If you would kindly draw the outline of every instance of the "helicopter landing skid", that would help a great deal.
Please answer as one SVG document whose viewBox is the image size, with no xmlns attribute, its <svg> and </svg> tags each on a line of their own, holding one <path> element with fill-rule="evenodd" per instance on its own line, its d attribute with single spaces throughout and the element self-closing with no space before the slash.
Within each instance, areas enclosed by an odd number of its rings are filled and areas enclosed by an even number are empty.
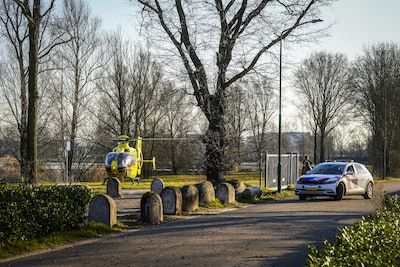
<svg viewBox="0 0 400 267">
<path fill-rule="evenodd" d="M 140 184 L 141 177 L 140 179 L 140 177 L 136 177 L 138 178 L 131 179 L 132 184 L 134 185 L 136 181 L 138 185 L 139 184 Z"/>
</svg>

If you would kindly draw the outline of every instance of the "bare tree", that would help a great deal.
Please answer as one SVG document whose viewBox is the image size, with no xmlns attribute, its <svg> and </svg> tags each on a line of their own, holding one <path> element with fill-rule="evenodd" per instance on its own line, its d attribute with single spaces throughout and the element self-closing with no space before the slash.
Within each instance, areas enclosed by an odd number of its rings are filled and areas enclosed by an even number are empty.
<svg viewBox="0 0 400 267">
<path fill-rule="evenodd" d="M 350 110 L 349 100 L 352 98 L 350 93 L 348 83 L 350 75 L 347 58 L 341 54 L 331 54 L 324 52 L 315 53 L 309 58 L 303 61 L 301 65 L 295 73 L 295 80 L 301 100 L 301 106 L 310 119 L 313 129 L 318 131 L 320 139 L 320 153 L 319 161 L 322 162 L 325 160 L 325 139 L 329 134 L 340 122 Z M 318 132 L 314 131 L 314 135 Z"/>
<path fill-rule="evenodd" d="M 247 98 L 246 107 L 247 115 L 249 119 L 249 128 L 251 131 L 251 137 L 254 138 L 254 142 L 257 161 L 260 162 L 261 158 L 261 153 L 265 152 L 267 139 L 266 136 L 269 124 L 274 114 L 277 109 L 277 104 L 274 100 L 274 96 L 272 84 L 269 79 L 263 78 L 265 79 L 258 79 L 250 80 L 247 84 Z"/>
<path fill-rule="evenodd" d="M 96 82 L 97 87 L 100 92 L 102 97 L 99 117 L 105 131 L 111 135 L 130 134 L 134 136 L 148 134 L 148 127 L 152 128 L 152 125 L 157 122 L 157 118 L 150 124 L 151 116 L 155 117 L 157 106 L 157 95 L 160 88 L 161 76 L 161 71 L 159 67 L 152 59 L 150 53 L 140 49 L 135 53 L 134 48 L 128 40 L 124 40 L 120 32 L 112 34 L 107 37 L 107 47 L 109 60 L 104 69 L 104 76 Z"/>
<path fill-rule="evenodd" d="M 400 150 L 400 144 L 397 142 L 400 130 L 400 121 L 399 117 L 400 111 L 400 46 L 396 43 L 381 43 L 365 49 L 364 54 L 357 59 L 354 65 L 354 70 L 355 78 L 352 84 L 355 89 L 354 91 L 359 109 L 370 127 L 371 133 L 371 138 L 369 146 L 370 158 L 378 173 L 384 177 L 388 175 L 394 175 L 400 173 L 400 161 L 397 155 Z M 397 157 L 397 161 L 392 159 Z"/>
<path fill-rule="evenodd" d="M 166 137 L 178 139 L 175 141 L 166 141 L 163 146 L 167 149 L 164 150 L 171 165 L 172 170 L 174 174 L 177 174 L 180 169 L 184 167 L 185 162 L 189 162 L 185 158 L 189 153 L 184 149 L 188 147 L 187 142 L 178 140 L 181 138 L 185 138 L 191 129 L 191 122 L 193 118 L 192 113 L 191 115 L 192 110 L 187 98 L 187 96 L 182 90 L 178 91 L 170 83 L 165 85 L 164 89 L 165 97 L 165 102 L 161 105 L 161 109 L 163 109 L 165 115 L 162 129 L 164 129 Z"/>
<path fill-rule="evenodd" d="M 20 163 L 22 177 L 28 177 L 26 161 L 27 141 L 27 118 L 28 114 L 27 85 L 27 64 L 26 56 L 28 32 L 27 24 L 22 15 L 21 8 L 9 0 L 3 0 L 1 3 L 1 12 L 0 16 L 2 37 L 7 40 L 10 45 L 10 59 L 8 64 L 3 64 L 2 69 L 3 90 L 4 94 L 3 96 L 6 100 L 7 104 L 16 123 L 19 134 L 19 139 L 20 143 L 19 148 L 19 154 L 16 155 Z M 18 91 L 14 90 L 19 87 Z M 15 73 L 15 69 L 17 69 L 17 73 Z M 17 61 L 17 64 L 12 63 Z"/>
<path fill-rule="evenodd" d="M 226 90 L 237 81 L 252 72 L 258 63 L 262 62 L 261 57 L 270 52 L 274 45 L 294 32 L 300 27 L 313 21 L 311 17 L 318 13 L 318 8 L 331 1 L 303 0 L 288 4 L 281 1 L 260 0 L 246 1 L 228 1 L 216 0 L 188 1 L 136 0 L 138 4 L 143 7 L 143 14 L 147 14 L 152 27 L 157 23 L 168 37 L 176 50 L 190 81 L 197 104 L 204 114 L 209 123 L 204 139 L 206 146 L 206 170 L 208 179 L 218 183 L 223 182 L 223 173 L 225 169 L 226 125 L 225 119 L 226 107 Z M 207 65 L 206 61 L 211 57 L 213 63 Z M 215 59 L 211 51 L 215 47 Z"/>
<path fill-rule="evenodd" d="M 63 138 L 68 137 L 71 145 L 68 157 L 68 173 L 73 176 L 72 167 L 76 154 L 76 139 L 82 123 L 88 114 L 87 109 L 94 108 L 91 101 L 94 95 L 93 84 L 98 75 L 96 74 L 102 66 L 102 58 L 100 54 L 101 43 L 101 39 L 99 35 L 100 19 L 92 16 L 89 8 L 84 0 L 64 0 L 62 6 L 62 13 L 53 30 L 57 36 L 62 36 L 66 44 L 58 46 L 57 51 L 57 59 L 56 66 L 62 70 L 62 87 L 58 88 L 55 93 L 60 96 L 62 106 L 66 115 L 67 122 L 69 129 L 65 129 L 61 127 L 64 131 L 60 133 Z M 63 114 L 60 114 L 61 124 L 64 121 Z"/>
<path fill-rule="evenodd" d="M 49 25 L 50 19 L 50 15 L 55 5 L 55 0 L 50 0 L 46 1 L 36 0 L 31 1 L 27 0 L 12 0 L 21 10 L 23 16 L 28 28 L 29 51 L 28 70 L 28 104 L 27 127 L 27 148 L 26 155 L 28 179 L 26 180 L 30 183 L 34 183 L 37 181 L 38 169 L 38 132 L 39 110 L 39 91 L 38 82 L 39 66 L 40 60 L 46 56 L 58 45 L 67 41 L 62 41 L 60 42 L 58 38 L 51 39 L 48 43 L 43 42 L 44 31 L 42 31 L 41 26 L 45 29 Z"/>
</svg>

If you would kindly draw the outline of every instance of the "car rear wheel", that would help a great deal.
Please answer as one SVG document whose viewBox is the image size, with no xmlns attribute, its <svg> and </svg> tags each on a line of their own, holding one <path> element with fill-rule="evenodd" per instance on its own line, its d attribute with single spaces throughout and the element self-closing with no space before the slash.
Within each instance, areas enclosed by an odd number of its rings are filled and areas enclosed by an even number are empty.
<svg viewBox="0 0 400 267">
<path fill-rule="evenodd" d="M 333 198 L 336 200 L 341 200 L 343 198 L 345 191 L 345 187 L 343 183 L 339 183 L 339 184 L 336 189 L 336 196 Z"/>
<path fill-rule="evenodd" d="M 363 195 L 364 198 L 367 199 L 371 199 L 373 196 L 373 186 L 372 182 L 368 182 L 365 193 Z"/>
<path fill-rule="evenodd" d="M 308 195 L 299 195 L 299 200 L 306 200 L 307 196 Z"/>
</svg>

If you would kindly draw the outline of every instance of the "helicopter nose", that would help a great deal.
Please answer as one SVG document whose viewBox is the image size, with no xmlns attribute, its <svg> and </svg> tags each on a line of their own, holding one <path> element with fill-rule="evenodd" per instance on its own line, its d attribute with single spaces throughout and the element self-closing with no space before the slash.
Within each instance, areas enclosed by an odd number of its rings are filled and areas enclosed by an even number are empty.
<svg viewBox="0 0 400 267">
<path fill-rule="evenodd" d="M 118 162 L 115 160 L 113 160 L 111 164 L 111 168 L 113 172 L 114 171 L 117 170 L 118 166 Z"/>
</svg>

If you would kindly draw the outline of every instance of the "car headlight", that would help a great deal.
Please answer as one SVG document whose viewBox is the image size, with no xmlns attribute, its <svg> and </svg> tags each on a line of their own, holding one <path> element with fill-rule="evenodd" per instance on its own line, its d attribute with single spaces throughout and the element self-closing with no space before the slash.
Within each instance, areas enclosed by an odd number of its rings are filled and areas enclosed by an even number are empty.
<svg viewBox="0 0 400 267">
<path fill-rule="evenodd" d="M 306 183 L 306 179 L 303 178 L 299 178 L 297 181 L 298 184 L 302 184 Z"/>
<path fill-rule="evenodd" d="M 324 178 L 318 181 L 320 182 L 317 183 L 324 184 L 332 184 L 337 182 L 337 179 L 328 178 Z"/>
</svg>

